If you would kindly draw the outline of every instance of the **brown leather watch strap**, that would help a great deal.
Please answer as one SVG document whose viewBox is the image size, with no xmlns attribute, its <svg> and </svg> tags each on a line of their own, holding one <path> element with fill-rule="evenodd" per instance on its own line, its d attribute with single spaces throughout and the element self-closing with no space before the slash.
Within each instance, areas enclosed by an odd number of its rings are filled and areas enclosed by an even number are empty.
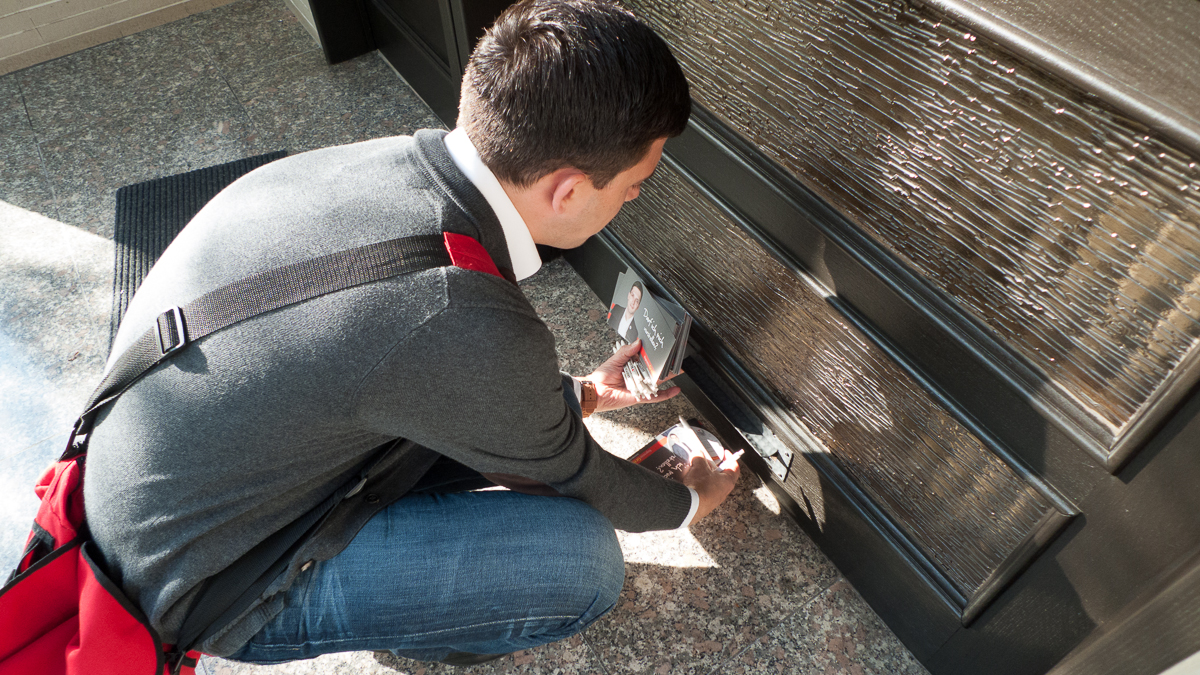
<svg viewBox="0 0 1200 675">
<path fill-rule="evenodd" d="M 583 418 L 589 417 L 595 410 L 598 404 L 598 395 L 594 383 L 584 380 L 580 380 L 580 385 L 581 397 L 580 404 Z"/>
</svg>

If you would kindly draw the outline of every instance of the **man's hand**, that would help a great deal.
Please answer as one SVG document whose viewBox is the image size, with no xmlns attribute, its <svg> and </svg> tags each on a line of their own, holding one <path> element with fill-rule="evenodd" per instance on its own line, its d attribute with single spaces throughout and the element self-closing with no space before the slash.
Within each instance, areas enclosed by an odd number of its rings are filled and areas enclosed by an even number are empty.
<svg viewBox="0 0 1200 675">
<path fill-rule="evenodd" d="M 683 483 L 697 492 L 699 503 L 692 521 L 693 524 L 705 517 L 726 499 L 739 479 L 740 468 L 735 457 L 727 450 L 722 450 L 724 458 L 719 466 L 708 458 L 701 456 L 693 457 L 683 479 Z"/>
<path fill-rule="evenodd" d="M 677 386 L 660 391 L 654 396 L 648 399 L 639 400 L 626 388 L 622 372 L 624 365 L 638 354 L 641 343 L 640 339 L 622 348 L 592 373 L 580 379 L 590 381 L 595 385 L 598 397 L 596 412 L 615 410 L 630 406 L 648 402 L 658 402 L 671 398 L 681 392 Z"/>
</svg>

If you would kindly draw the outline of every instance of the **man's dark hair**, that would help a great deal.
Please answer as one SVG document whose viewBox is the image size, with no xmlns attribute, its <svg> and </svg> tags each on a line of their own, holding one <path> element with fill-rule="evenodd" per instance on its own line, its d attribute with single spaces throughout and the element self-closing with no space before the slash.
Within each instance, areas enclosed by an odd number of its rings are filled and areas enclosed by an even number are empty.
<svg viewBox="0 0 1200 675">
<path fill-rule="evenodd" d="M 523 187 L 566 165 L 585 172 L 596 188 L 603 188 L 619 173 L 639 163 L 655 139 L 680 135 L 686 126 L 691 104 L 686 79 L 666 43 L 653 30 L 626 10 L 608 2 L 577 0 L 526 0 L 507 8 L 476 46 L 464 75 L 459 120 L 486 164 L 499 179 Z"/>
</svg>

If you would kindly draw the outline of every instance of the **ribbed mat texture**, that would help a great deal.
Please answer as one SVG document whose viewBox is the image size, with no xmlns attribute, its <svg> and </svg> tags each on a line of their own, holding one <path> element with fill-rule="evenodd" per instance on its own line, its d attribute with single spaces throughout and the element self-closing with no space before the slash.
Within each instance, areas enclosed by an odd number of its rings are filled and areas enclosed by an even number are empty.
<svg viewBox="0 0 1200 675">
<path fill-rule="evenodd" d="M 219 192 L 239 177 L 263 165 L 286 156 L 287 151 L 279 151 L 126 186 L 117 190 L 114 235 L 115 249 L 113 303 L 110 324 L 110 349 L 122 318 L 132 297 L 150 269 L 173 239 L 201 208 Z"/>
</svg>

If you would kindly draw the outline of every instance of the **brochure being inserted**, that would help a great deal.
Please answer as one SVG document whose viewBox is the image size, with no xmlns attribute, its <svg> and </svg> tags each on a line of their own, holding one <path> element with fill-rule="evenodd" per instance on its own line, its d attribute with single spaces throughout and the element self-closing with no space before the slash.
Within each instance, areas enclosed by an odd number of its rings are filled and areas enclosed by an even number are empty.
<svg viewBox="0 0 1200 675">
<path fill-rule="evenodd" d="M 723 446 L 714 434 L 698 426 L 681 422 L 665 430 L 631 457 L 629 461 L 643 466 L 663 476 L 680 482 L 693 457 L 703 456 L 716 461 L 722 456 Z"/>
<path fill-rule="evenodd" d="M 607 319 L 609 324 L 619 335 L 614 351 L 641 338 L 642 342 L 638 358 L 630 360 L 625 369 L 627 388 L 640 398 L 654 396 L 659 383 L 679 374 L 685 356 L 692 317 L 679 305 L 650 292 L 641 278 L 631 268 L 619 274 Z"/>
</svg>

